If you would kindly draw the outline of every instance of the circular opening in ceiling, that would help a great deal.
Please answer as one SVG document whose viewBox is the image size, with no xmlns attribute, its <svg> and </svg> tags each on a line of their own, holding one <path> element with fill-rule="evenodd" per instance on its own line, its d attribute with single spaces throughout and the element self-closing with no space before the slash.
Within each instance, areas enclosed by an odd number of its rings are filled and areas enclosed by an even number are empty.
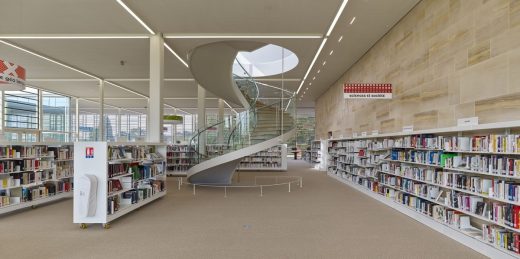
<svg viewBox="0 0 520 259">
<path fill-rule="evenodd" d="M 263 77 L 281 74 L 289 71 L 296 67 L 299 61 L 299 60 L 295 53 L 283 47 L 271 44 L 265 46 L 250 52 L 239 52 L 233 65 L 233 73 L 242 76 L 246 75 L 244 69 L 253 77 Z M 237 59 L 241 63 L 237 64 Z"/>
</svg>

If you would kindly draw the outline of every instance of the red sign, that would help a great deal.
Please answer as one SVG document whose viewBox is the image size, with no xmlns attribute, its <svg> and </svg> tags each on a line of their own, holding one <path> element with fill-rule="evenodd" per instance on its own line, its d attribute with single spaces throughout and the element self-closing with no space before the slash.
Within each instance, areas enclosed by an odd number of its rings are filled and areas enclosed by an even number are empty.
<svg viewBox="0 0 520 259">
<path fill-rule="evenodd" d="M 344 83 L 344 98 L 347 99 L 392 99 L 392 84 L 385 84 L 351 83 Z"/>
<path fill-rule="evenodd" d="M 85 158 L 89 159 L 90 158 L 94 158 L 94 148 L 92 147 L 86 147 L 86 149 Z"/>
<path fill-rule="evenodd" d="M 25 87 L 26 72 L 24 68 L 18 65 L 0 59 L 0 90 L 23 90 Z"/>
</svg>

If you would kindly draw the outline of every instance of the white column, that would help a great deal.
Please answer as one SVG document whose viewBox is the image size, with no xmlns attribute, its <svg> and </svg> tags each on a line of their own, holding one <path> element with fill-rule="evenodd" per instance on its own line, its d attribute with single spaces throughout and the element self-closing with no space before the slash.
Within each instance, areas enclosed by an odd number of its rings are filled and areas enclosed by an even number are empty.
<svg viewBox="0 0 520 259">
<path fill-rule="evenodd" d="M 106 140 L 105 139 L 105 130 L 104 111 L 104 84 L 105 84 L 103 80 L 100 80 L 99 83 L 99 103 L 100 107 L 99 118 L 99 135 L 97 136 L 97 140 L 100 141 Z"/>
<path fill-rule="evenodd" d="M 42 141 L 43 139 L 43 135 L 42 131 L 43 127 L 43 95 L 42 90 L 39 90 L 37 91 L 38 95 L 38 128 L 37 141 Z"/>
<path fill-rule="evenodd" d="M 198 131 L 204 130 L 206 127 L 206 121 L 205 104 L 206 92 L 204 88 L 199 85 L 198 84 L 198 88 L 197 119 L 197 127 Z M 199 152 L 200 154 L 204 154 L 206 149 L 205 150 L 206 140 L 206 131 L 199 136 Z"/>
<path fill-rule="evenodd" d="M 119 141 L 119 139 L 121 136 L 121 108 L 118 108 L 118 114 L 116 120 L 116 141 Z"/>
<path fill-rule="evenodd" d="M 218 125 L 217 138 L 217 143 L 222 144 L 224 144 L 224 129 L 225 123 L 222 121 L 224 121 L 224 101 L 223 99 L 219 99 L 218 102 L 218 122 L 222 122 Z"/>
<path fill-rule="evenodd" d="M 74 128 L 75 126 L 75 132 L 76 136 L 74 141 L 79 141 L 80 136 L 79 127 L 80 124 L 79 119 L 79 98 L 75 98 L 75 119 L 76 117 Z"/>
<path fill-rule="evenodd" d="M 148 141 L 153 142 L 161 142 L 163 133 L 163 104 L 162 93 L 164 81 L 164 40 L 161 34 L 150 36 L 150 96 L 149 100 L 147 121 L 148 126 L 147 133 Z"/>
</svg>

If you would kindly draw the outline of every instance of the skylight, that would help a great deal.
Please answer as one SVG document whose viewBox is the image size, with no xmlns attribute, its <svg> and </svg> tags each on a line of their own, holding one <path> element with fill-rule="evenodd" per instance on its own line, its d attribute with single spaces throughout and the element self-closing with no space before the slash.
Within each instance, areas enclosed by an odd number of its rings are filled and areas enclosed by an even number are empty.
<svg viewBox="0 0 520 259">
<path fill-rule="evenodd" d="M 295 53 L 280 46 L 269 44 L 251 52 L 239 52 L 236 57 L 242 65 L 252 77 L 263 77 L 277 75 L 291 70 L 297 66 L 299 60 Z M 233 67 L 233 71 L 235 74 L 243 76 L 244 71 L 235 60 Z"/>
</svg>

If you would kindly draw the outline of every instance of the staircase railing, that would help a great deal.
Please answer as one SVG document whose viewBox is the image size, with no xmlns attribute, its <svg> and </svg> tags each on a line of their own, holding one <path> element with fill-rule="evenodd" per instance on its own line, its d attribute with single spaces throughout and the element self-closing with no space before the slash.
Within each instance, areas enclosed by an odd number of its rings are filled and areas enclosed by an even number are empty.
<svg viewBox="0 0 520 259">
<path fill-rule="evenodd" d="M 295 113 L 295 98 L 294 94 L 290 97 L 284 98 L 285 92 L 281 91 L 281 98 L 272 103 L 268 104 L 259 101 L 259 89 L 257 83 L 237 60 L 237 62 L 244 71 L 244 73 L 247 77 L 241 76 L 234 74 L 233 78 L 237 86 L 243 94 L 249 105 L 248 109 L 242 112 L 236 114 L 234 122 L 224 120 L 213 124 L 203 129 L 199 129 L 195 135 L 190 139 L 190 146 L 196 156 L 193 162 L 196 164 L 223 154 L 246 147 L 258 141 L 252 140 L 252 137 L 257 137 L 262 134 L 261 130 L 256 130 L 259 118 L 259 113 L 266 111 L 275 112 L 276 116 L 273 120 L 276 124 L 277 135 L 281 135 L 294 127 Z M 219 133 L 224 135 L 224 143 L 219 143 L 217 152 L 201 152 L 199 144 L 202 137 L 204 137 L 208 131 L 224 124 L 223 129 L 226 122 L 229 122 L 229 131 Z M 292 128 L 285 127 L 285 124 L 291 125 L 292 120 Z M 285 116 L 286 122 L 283 121 Z"/>
</svg>

